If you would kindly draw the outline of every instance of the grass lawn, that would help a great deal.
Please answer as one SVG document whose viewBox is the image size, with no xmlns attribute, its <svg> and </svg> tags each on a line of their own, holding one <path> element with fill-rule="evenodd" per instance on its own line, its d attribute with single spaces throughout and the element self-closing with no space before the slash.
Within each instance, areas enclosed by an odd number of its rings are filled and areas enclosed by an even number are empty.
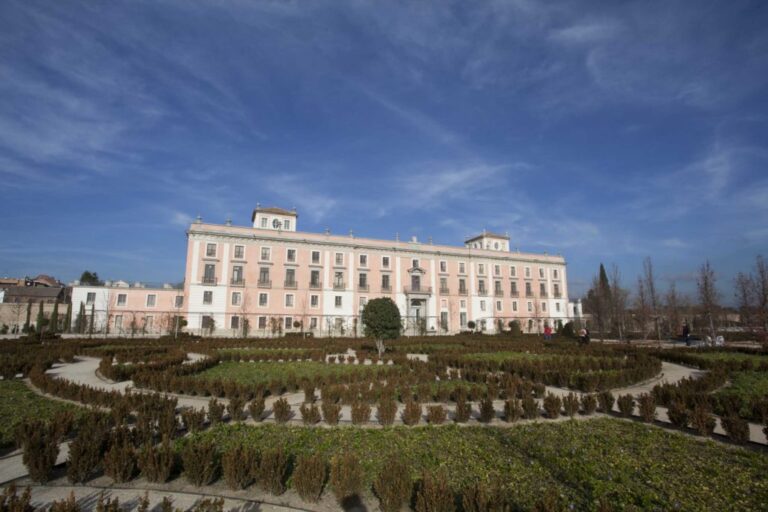
<svg viewBox="0 0 768 512">
<path fill-rule="evenodd" d="M 341 375 L 354 375 L 362 377 L 370 376 L 386 368 L 392 368 L 388 366 L 355 365 L 341 364 L 328 364 L 317 362 L 303 362 L 224 362 L 215 366 L 196 375 L 196 378 L 230 380 L 242 384 L 266 384 L 273 380 L 285 380 L 290 373 L 298 379 L 313 377 L 329 377 Z"/>
<path fill-rule="evenodd" d="M 521 352 L 506 351 L 500 352 L 474 353 L 463 356 L 463 358 L 469 361 L 488 361 L 498 363 L 513 360 L 544 361 L 558 356 L 555 354 Z"/>
<path fill-rule="evenodd" d="M 413 479 L 424 470 L 443 469 L 450 485 L 457 492 L 478 479 L 500 481 L 517 508 L 528 509 L 549 492 L 562 496 L 568 508 L 579 510 L 596 509 L 598 501 L 603 500 L 617 510 L 629 508 L 660 510 L 762 510 L 768 502 L 768 456 L 741 448 L 728 446 L 637 423 L 612 419 L 596 419 L 589 421 L 571 421 L 522 425 L 510 428 L 444 426 L 436 427 L 369 429 L 341 428 L 312 428 L 269 425 L 254 426 L 224 425 L 197 435 L 215 439 L 222 451 L 240 441 L 263 449 L 282 445 L 292 455 L 318 451 L 328 458 L 343 448 L 354 450 L 362 460 L 368 483 L 380 471 L 389 452 L 398 454 L 410 464 Z"/>
<path fill-rule="evenodd" d="M 748 372 L 731 372 L 730 377 L 731 384 L 714 393 L 717 398 L 722 398 L 730 396 L 737 396 L 741 405 L 739 415 L 744 418 L 748 418 L 754 421 L 761 421 L 761 418 L 751 409 L 750 404 L 753 400 L 765 397 L 768 397 L 768 373 L 764 372 Z M 715 412 L 719 414 L 723 414 L 726 412 L 719 409 Z"/>
<path fill-rule="evenodd" d="M 761 354 L 750 354 L 739 352 L 704 352 L 700 353 L 695 353 L 691 355 L 701 359 L 713 361 L 745 361 L 750 360 L 757 364 L 768 361 L 768 356 Z"/>
<path fill-rule="evenodd" d="M 1 380 L 0 385 L 0 448 L 8 448 L 14 444 L 14 431 L 17 425 L 27 417 L 42 419 L 52 418 L 56 412 L 64 410 L 81 411 L 77 406 L 41 397 L 29 389 L 24 382 L 17 380 Z"/>
</svg>

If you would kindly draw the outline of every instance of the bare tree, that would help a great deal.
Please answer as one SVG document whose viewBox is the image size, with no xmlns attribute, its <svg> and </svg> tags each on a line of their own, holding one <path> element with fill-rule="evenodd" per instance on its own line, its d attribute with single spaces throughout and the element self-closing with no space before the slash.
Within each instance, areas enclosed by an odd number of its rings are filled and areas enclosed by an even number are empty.
<svg viewBox="0 0 768 512">
<path fill-rule="evenodd" d="M 755 275 L 753 279 L 754 283 L 754 293 L 755 299 L 757 320 L 762 328 L 764 336 L 768 331 L 768 266 L 762 255 L 757 255 L 756 262 Z"/>
<path fill-rule="evenodd" d="M 614 264 L 611 269 L 610 282 L 611 295 L 610 298 L 610 315 L 615 329 L 618 334 L 619 340 L 623 340 L 625 331 L 626 315 L 629 294 L 628 290 L 624 289 L 621 285 L 621 276 L 618 266 Z"/>
<path fill-rule="evenodd" d="M 699 305 L 702 315 L 709 325 L 711 339 L 715 341 L 716 335 L 714 320 L 719 308 L 719 294 L 716 288 L 716 276 L 708 260 L 700 268 L 697 282 Z"/>
<path fill-rule="evenodd" d="M 757 289 L 753 276 L 739 272 L 734 280 L 734 290 L 737 306 L 739 311 L 741 322 L 744 328 L 751 331 L 753 327 L 753 321 L 752 314 L 755 308 L 754 300 Z"/>
<path fill-rule="evenodd" d="M 676 289 L 676 284 L 673 280 L 670 284 L 669 289 L 665 297 L 666 317 L 668 322 L 669 332 L 673 335 L 677 333 L 682 324 L 681 305 L 680 298 Z"/>
<path fill-rule="evenodd" d="M 648 326 L 651 316 L 651 310 L 647 293 L 644 280 L 642 278 L 638 278 L 637 287 L 637 295 L 635 301 L 635 317 L 639 327 L 643 339 L 647 339 L 649 334 Z"/>
<path fill-rule="evenodd" d="M 659 317 L 659 300 L 656 288 L 652 262 L 650 257 L 646 257 L 643 262 L 643 277 L 650 315 L 653 320 L 658 340 L 661 340 Z"/>
</svg>

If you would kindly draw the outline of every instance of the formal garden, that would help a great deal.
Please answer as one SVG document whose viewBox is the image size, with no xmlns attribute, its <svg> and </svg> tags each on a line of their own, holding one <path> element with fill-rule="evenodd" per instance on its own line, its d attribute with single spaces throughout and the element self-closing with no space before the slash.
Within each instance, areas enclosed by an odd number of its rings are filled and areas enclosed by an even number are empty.
<svg viewBox="0 0 768 512">
<path fill-rule="evenodd" d="M 761 348 L 673 348 L 595 343 L 584 346 L 563 335 L 546 342 L 537 336 L 506 333 L 494 336 L 473 334 L 411 338 L 316 339 L 297 337 L 262 339 L 91 339 L 0 342 L 1 474 L 6 475 L 2 510 L 32 510 L 31 497 L 44 488 L 128 489 L 140 493 L 200 493 L 197 510 L 221 510 L 224 498 L 304 510 L 366 509 L 387 511 L 500 510 L 757 510 L 768 504 L 768 459 L 765 442 L 768 416 L 768 352 Z M 78 510 L 85 506 L 65 494 L 49 505 L 55 510 Z M 107 496 L 95 508 L 117 511 L 122 505 Z M 153 504 L 159 510 L 174 510 L 172 501 Z M 149 497 L 129 506 L 149 509 Z"/>
</svg>

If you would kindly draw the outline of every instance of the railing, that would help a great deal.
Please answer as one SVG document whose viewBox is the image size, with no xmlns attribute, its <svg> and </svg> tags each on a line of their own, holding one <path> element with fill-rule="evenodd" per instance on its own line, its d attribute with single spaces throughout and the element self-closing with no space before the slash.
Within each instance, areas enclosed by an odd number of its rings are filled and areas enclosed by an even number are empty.
<svg viewBox="0 0 768 512">
<path fill-rule="evenodd" d="M 488 294 L 488 290 L 483 288 L 479 288 L 478 291 L 478 295 L 486 296 Z"/>
<path fill-rule="evenodd" d="M 345 283 L 341 282 L 335 282 L 333 285 L 333 289 L 338 291 L 339 290 L 344 290 L 345 288 Z"/>
<path fill-rule="evenodd" d="M 404 286 L 404 293 L 410 294 L 415 293 L 428 294 L 432 294 L 432 287 L 422 286 Z"/>
<path fill-rule="evenodd" d="M 216 284 L 216 277 L 214 276 L 203 276 L 202 280 L 203 284 Z"/>
<path fill-rule="evenodd" d="M 272 284 L 271 280 L 265 280 L 259 279 L 257 283 L 257 287 L 260 288 L 271 288 Z"/>
<path fill-rule="evenodd" d="M 358 289 L 359 291 L 368 292 L 369 290 L 369 285 L 367 284 L 359 283 L 358 285 Z"/>
<path fill-rule="evenodd" d="M 519 294 L 518 290 L 513 290 L 510 292 L 510 296 L 513 297 L 518 297 L 519 295 Z"/>
<path fill-rule="evenodd" d="M 237 286 L 241 287 L 245 286 L 245 281 L 242 277 L 238 278 L 233 277 L 230 282 L 232 286 Z"/>
<path fill-rule="evenodd" d="M 540 297 L 544 298 L 548 297 L 548 292 L 544 291 L 543 291 L 541 292 L 540 293 Z"/>
<path fill-rule="evenodd" d="M 322 287 L 322 283 L 320 282 L 310 282 L 309 287 L 311 289 L 321 289 Z"/>
<path fill-rule="evenodd" d="M 442 287 L 439 289 L 439 293 L 442 295 L 448 295 L 450 292 L 448 287 Z"/>
<path fill-rule="evenodd" d="M 533 298 L 534 296 L 532 292 L 526 292 L 525 296 L 527 297 L 525 298 Z"/>
<path fill-rule="evenodd" d="M 294 280 L 287 280 L 285 281 L 284 282 L 284 288 L 287 289 L 297 289 L 297 282 Z"/>
<path fill-rule="evenodd" d="M 383 292 L 387 292 L 387 293 L 391 292 L 392 288 L 391 285 L 382 285 L 381 287 L 381 291 Z"/>
<path fill-rule="evenodd" d="M 495 289 L 494 291 L 494 295 L 497 297 L 503 297 L 504 293 L 502 289 Z"/>
<path fill-rule="evenodd" d="M 468 290 L 465 288 L 459 288 L 458 293 L 459 295 L 463 295 L 464 296 L 468 295 Z"/>
<path fill-rule="evenodd" d="M 558 298 L 562 298 L 562 294 L 559 292 L 555 292 L 554 295 L 554 297 L 560 299 Z"/>
</svg>

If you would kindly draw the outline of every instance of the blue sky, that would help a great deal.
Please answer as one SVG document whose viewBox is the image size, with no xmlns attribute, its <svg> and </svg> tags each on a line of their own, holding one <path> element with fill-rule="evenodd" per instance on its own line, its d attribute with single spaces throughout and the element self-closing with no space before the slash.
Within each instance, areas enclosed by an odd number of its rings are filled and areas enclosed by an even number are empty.
<svg viewBox="0 0 768 512">
<path fill-rule="evenodd" d="M 186 225 L 199 213 L 205 221 L 247 224 L 255 203 L 299 208 L 299 229 L 385 238 L 416 236 L 454 245 L 485 228 L 510 233 L 513 248 L 566 255 L 572 291 L 581 292 L 601 262 L 618 264 L 627 283 L 634 282 L 645 256 L 652 256 L 663 288 L 672 280 L 690 292 L 694 270 L 708 257 L 719 275 L 724 298 L 729 298 L 733 273 L 751 268 L 756 254 L 768 252 L 768 3 L 760 1 L 541 2 L 532 0 L 473 2 L 288 2 L 163 0 L 120 2 L 5 0 L 0 7 L 0 274 L 49 273 L 69 281 L 88 268 L 107 278 L 153 281 L 182 280 Z"/>
</svg>

